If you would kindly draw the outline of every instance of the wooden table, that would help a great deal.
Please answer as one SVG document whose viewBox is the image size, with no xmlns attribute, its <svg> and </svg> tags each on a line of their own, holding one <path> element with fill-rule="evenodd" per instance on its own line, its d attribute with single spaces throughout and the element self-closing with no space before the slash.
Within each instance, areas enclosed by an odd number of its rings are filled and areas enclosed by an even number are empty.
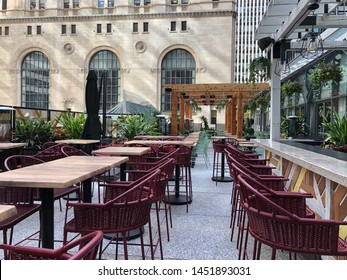
<svg viewBox="0 0 347 280">
<path fill-rule="evenodd" d="M 80 145 L 84 145 L 95 144 L 100 143 L 100 140 L 86 139 L 66 139 L 62 140 L 58 140 L 54 142 L 60 143 L 71 144 Z"/>
<path fill-rule="evenodd" d="M 62 140 L 58 140 L 54 142 L 59 143 L 63 143 L 76 146 L 83 146 L 83 151 L 84 151 L 89 154 L 90 154 L 93 149 L 93 145 L 96 144 L 100 143 L 100 139 L 97 140 L 93 139 L 66 139 Z"/>
<path fill-rule="evenodd" d="M 11 205 L 0 205 L 0 222 L 1 222 L 17 214 L 17 210 L 15 206 Z"/>
<path fill-rule="evenodd" d="M 107 147 L 105 148 L 104 148 L 92 151 L 93 156 L 94 155 L 102 155 L 121 156 L 129 156 L 127 157 L 135 156 L 139 156 L 151 151 L 151 147 Z M 125 165 L 121 165 L 120 172 L 120 180 L 125 182 L 126 178 L 125 169 Z"/>
<path fill-rule="evenodd" d="M 184 136 L 180 136 L 174 135 L 176 136 L 162 135 L 153 136 L 155 135 L 139 135 L 134 137 L 135 140 L 165 140 L 172 141 L 167 139 L 174 139 L 179 141 L 184 139 Z"/>
<path fill-rule="evenodd" d="M 65 188 L 77 183 L 83 182 L 83 202 L 91 202 L 91 178 L 129 161 L 127 157 L 99 157 L 77 156 L 72 156 L 64 158 L 31 166 L 0 173 L 0 186 L 21 187 L 27 187 L 42 188 L 42 197 L 41 226 L 42 246 L 46 248 L 53 248 L 54 244 L 54 205 L 53 188 Z"/>
<path fill-rule="evenodd" d="M 4 142 L 0 142 L 0 167 L 1 171 L 5 171 L 5 169 L 4 162 L 6 158 L 10 156 L 10 151 L 13 149 L 25 147 L 26 143 L 18 143 Z"/>
<path fill-rule="evenodd" d="M 190 141 L 186 140 L 180 141 L 171 141 L 165 140 L 161 141 L 157 140 L 133 140 L 123 143 L 126 145 L 160 145 L 158 146 L 167 145 L 175 145 L 175 146 L 179 145 L 192 146 L 196 145 L 196 141 Z"/>
</svg>

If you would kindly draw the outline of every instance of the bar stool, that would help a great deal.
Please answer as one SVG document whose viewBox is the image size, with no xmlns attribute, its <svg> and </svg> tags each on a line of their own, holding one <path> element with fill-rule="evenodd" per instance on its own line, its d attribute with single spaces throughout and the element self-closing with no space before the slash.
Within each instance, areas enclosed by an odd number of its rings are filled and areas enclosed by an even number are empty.
<svg viewBox="0 0 347 280">
<path fill-rule="evenodd" d="M 191 166 L 191 160 L 192 148 L 190 147 L 184 146 L 180 146 L 177 156 L 177 165 L 179 166 L 180 174 L 180 189 L 185 189 L 184 193 L 185 193 L 186 212 L 188 212 L 188 206 L 192 201 L 192 195 L 193 197 L 192 188 Z"/>
<path fill-rule="evenodd" d="M 213 140 L 213 148 L 214 152 L 213 163 L 213 172 L 212 177 L 211 179 L 216 182 L 216 186 L 218 182 L 231 182 L 232 178 L 229 176 L 225 176 L 226 171 L 225 166 L 225 157 L 224 150 L 226 146 L 226 140 L 224 139 Z"/>
</svg>

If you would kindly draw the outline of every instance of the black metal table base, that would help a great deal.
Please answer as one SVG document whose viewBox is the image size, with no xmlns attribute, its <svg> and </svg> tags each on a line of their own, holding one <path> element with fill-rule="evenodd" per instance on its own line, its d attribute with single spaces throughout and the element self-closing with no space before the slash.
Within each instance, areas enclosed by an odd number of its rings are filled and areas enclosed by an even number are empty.
<svg viewBox="0 0 347 280">
<path fill-rule="evenodd" d="M 233 182 L 234 179 L 232 177 L 226 176 L 217 176 L 210 178 L 214 181 L 221 182 Z"/>
<path fill-rule="evenodd" d="M 127 233 L 127 240 L 131 240 L 140 237 L 141 233 L 141 230 L 139 229 L 135 229 L 130 231 Z M 114 238 L 115 234 L 104 234 L 104 238 L 109 240 L 114 239 L 116 240 L 117 239 L 122 242 L 123 238 L 121 234 L 119 234 L 118 238 Z M 142 233 L 144 233 L 144 229 L 142 229 Z"/>
<path fill-rule="evenodd" d="M 183 195 L 177 196 L 173 194 L 169 196 L 169 199 L 166 199 L 165 202 L 173 205 L 180 205 L 187 204 L 187 200 L 185 196 Z M 192 201 L 191 197 L 188 197 L 188 204 L 192 203 Z"/>
</svg>

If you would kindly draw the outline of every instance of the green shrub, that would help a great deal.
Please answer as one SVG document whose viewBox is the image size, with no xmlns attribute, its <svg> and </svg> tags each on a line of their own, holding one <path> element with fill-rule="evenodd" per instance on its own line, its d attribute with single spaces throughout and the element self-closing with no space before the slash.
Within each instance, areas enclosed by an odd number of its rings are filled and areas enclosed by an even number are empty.
<svg viewBox="0 0 347 280">
<path fill-rule="evenodd" d="M 54 132 L 51 125 L 51 121 L 46 121 L 40 117 L 36 117 L 30 116 L 32 117 L 24 117 L 16 120 L 15 135 L 13 142 L 19 142 L 26 143 L 28 147 L 35 147 L 40 146 L 44 143 L 50 141 L 54 138 Z"/>
<path fill-rule="evenodd" d="M 334 109 L 332 115 L 333 116 L 333 120 L 332 121 L 328 120 L 326 116 L 322 114 L 323 121 L 322 125 L 326 128 L 326 131 L 321 133 L 321 134 L 325 136 L 324 145 L 325 146 L 336 148 L 343 146 L 347 144 L 347 118 L 345 114 L 342 118 L 337 113 Z"/>
<path fill-rule="evenodd" d="M 61 123 L 63 125 L 63 129 L 65 133 L 67 138 L 72 139 L 80 139 L 82 136 L 83 131 L 85 122 L 86 120 L 86 114 L 84 113 L 80 114 L 74 114 L 69 111 L 67 113 L 59 116 L 57 120 L 57 122 Z"/>
<path fill-rule="evenodd" d="M 149 121 L 147 117 L 143 115 L 125 115 L 127 116 L 122 115 L 114 122 L 117 132 L 118 137 L 124 137 L 128 139 L 128 140 L 132 140 L 135 136 L 140 135 L 160 135 L 158 127 L 157 119 L 152 120 L 154 121 Z"/>
</svg>

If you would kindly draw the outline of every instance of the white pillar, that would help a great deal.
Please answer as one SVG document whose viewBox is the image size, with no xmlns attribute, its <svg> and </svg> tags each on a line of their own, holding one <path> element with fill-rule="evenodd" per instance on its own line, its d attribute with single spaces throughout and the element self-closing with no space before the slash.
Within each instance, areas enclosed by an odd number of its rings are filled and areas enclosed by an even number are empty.
<svg viewBox="0 0 347 280">
<path fill-rule="evenodd" d="M 280 133 L 281 113 L 280 115 L 281 109 L 280 95 L 281 93 L 281 82 L 280 77 L 279 75 L 275 73 L 276 65 L 280 64 L 279 63 L 279 59 L 272 59 L 271 76 L 271 104 L 270 111 L 270 140 L 275 140 L 280 139 Z"/>
</svg>

